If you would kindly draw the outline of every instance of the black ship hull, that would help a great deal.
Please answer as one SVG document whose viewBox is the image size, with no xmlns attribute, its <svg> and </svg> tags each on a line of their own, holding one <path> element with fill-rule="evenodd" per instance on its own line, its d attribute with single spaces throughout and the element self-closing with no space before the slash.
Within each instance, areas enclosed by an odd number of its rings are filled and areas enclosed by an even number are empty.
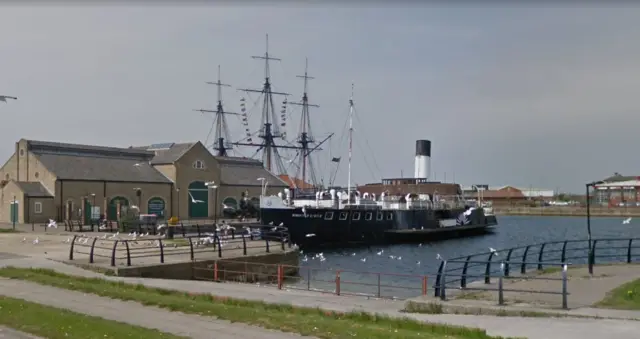
<svg viewBox="0 0 640 339">
<path fill-rule="evenodd" d="M 270 229 L 281 224 L 288 229 L 292 242 L 303 248 L 342 247 L 350 246 L 421 242 L 479 235 L 492 231 L 492 226 L 498 225 L 495 216 L 485 216 L 483 209 L 474 209 L 470 215 L 462 218 L 464 209 L 439 210 L 427 209 L 409 209 L 387 210 L 354 207 L 349 209 L 315 208 L 264 208 L 260 210 L 260 217 L 265 232 L 269 233 Z"/>
</svg>

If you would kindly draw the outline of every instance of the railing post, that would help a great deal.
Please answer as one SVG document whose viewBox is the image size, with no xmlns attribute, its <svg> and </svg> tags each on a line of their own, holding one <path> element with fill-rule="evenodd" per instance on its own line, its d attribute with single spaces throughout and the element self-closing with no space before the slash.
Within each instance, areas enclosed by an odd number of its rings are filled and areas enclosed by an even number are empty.
<svg viewBox="0 0 640 339">
<path fill-rule="evenodd" d="M 69 260 L 74 260 L 74 255 L 73 257 L 75 243 L 77 238 L 77 235 L 74 235 L 72 240 L 71 242 L 69 256 Z"/>
<path fill-rule="evenodd" d="M 185 228 L 183 223 L 181 221 L 180 226 L 181 226 L 181 230 L 183 237 L 186 237 L 186 233 Z"/>
<path fill-rule="evenodd" d="M 282 265 L 277 265 L 277 286 L 280 291 L 282 288 L 282 282 L 283 270 Z"/>
<path fill-rule="evenodd" d="M 265 238 L 266 249 L 266 253 L 270 253 L 269 242 L 269 240 Z"/>
<path fill-rule="evenodd" d="M 125 245 L 126 247 L 127 265 L 127 266 L 131 266 L 131 260 L 130 249 L 129 244 L 127 240 L 124 240 Z"/>
<path fill-rule="evenodd" d="M 531 245 L 527 245 L 523 254 L 521 268 L 521 274 L 525 274 L 526 272 L 526 267 L 527 255 Z"/>
<path fill-rule="evenodd" d="M 504 273 L 505 276 L 509 276 L 510 272 L 510 265 L 509 263 L 512 255 L 513 249 L 512 247 L 511 249 L 509 249 L 506 259 Z"/>
<path fill-rule="evenodd" d="M 307 267 L 307 290 L 310 290 L 311 282 L 311 268 Z"/>
<path fill-rule="evenodd" d="M 95 237 L 92 242 L 90 252 L 89 262 L 92 263 L 94 263 L 94 251 L 96 240 L 97 242 L 97 237 Z"/>
<path fill-rule="evenodd" d="M 599 240 L 593 240 L 593 241 L 590 252 L 589 251 L 588 262 L 588 266 L 589 274 L 593 274 L 593 267 L 595 263 L 595 253 L 597 242 Z"/>
<path fill-rule="evenodd" d="M 542 263 L 544 251 L 546 244 L 547 243 L 543 243 L 540 248 L 540 251 L 538 257 L 538 262 L 537 269 L 542 271 L 543 267 Z"/>
<path fill-rule="evenodd" d="M 218 261 L 214 261 L 214 281 L 219 281 L 218 265 Z"/>
<path fill-rule="evenodd" d="M 197 223 L 195 224 L 198 236 L 199 237 L 201 237 L 201 234 L 200 227 Z"/>
<path fill-rule="evenodd" d="M 568 296 L 567 285 L 567 266 L 565 263 L 562 267 L 562 308 L 564 309 L 568 309 L 567 294 Z"/>
<path fill-rule="evenodd" d="M 426 275 L 422 277 L 422 295 L 425 296 L 427 295 L 427 279 L 428 279 Z"/>
<path fill-rule="evenodd" d="M 444 260 L 441 265 L 442 269 L 442 274 L 440 284 L 440 297 L 442 301 L 446 300 L 446 260 Z"/>
<path fill-rule="evenodd" d="M 194 258 L 194 248 L 192 240 L 192 237 L 189 237 L 188 240 L 189 240 L 190 252 L 190 258 L 193 262 Z"/>
<path fill-rule="evenodd" d="M 335 294 L 339 296 L 340 296 L 340 270 L 337 270 L 336 272 L 335 285 L 336 283 Z"/>
<path fill-rule="evenodd" d="M 243 255 L 247 256 L 247 249 L 246 238 L 244 234 L 242 235 L 243 245 Z"/>
<path fill-rule="evenodd" d="M 115 240 L 114 243 L 112 250 L 111 262 L 111 266 L 113 267 L 117 266 L 115 264 L 116 254 L 116 250 L 119 240 Z"/>
<path fill-rule="evenodd" d="M 632 261 L 632 245 L 633 239 L 629 239 L 628 245 L 627 256 L 627 263 L 631 263 Z"/>
<path fill-rule="evenodd" d="M 381 296 L 381 273 L 377 273 L 377 297 L 380 298 Z"/>
<path fill-rule="evenodd" d="M 491 252 L 489 255 L 486 266 L 485 271 L 485 284 L 490 284 L 491 280 L 490 278 L 491 268 L 491 262 L 495 252 Z"/>
<path fill-rule="evenodd" d="M 436 297 L 440 296 L 441 289 L 441 285 L 442 277 L 444 266 L 444 261 L 441 261 L 437 272 L 435 285 L 434 288 L 434 296 Z"/>
<path fill-rule="evenodd" d="M 499 305 L 504 305 L 504 297 L 503 282 L 505 266 L 504 262 L 501 262 L 500 267 L 501 275 L 500 273 L 498 284 L 498 301 Z"/>
<path fill-rule="evenodd" d="M 285 249 L 285 240 L 283 236 L 282 237 L 282 233 L 280 238 L 281 244 L 281 249 L 284 253 Z"/>
<path fill-rule="evenodd" d="M 214 236 L 214 240 L 217 244 L 218 248 L 218 255 L 221 259 L 222 255 L 222 251 L 220 239 L 218 236 Z"/>
<path fill-rule="evenodd" d="M 160 262 L 163 263 L 164 263 L 164 252 L 162 239 L 158 239 L 160 251 Z"/>
<path fill-rule="evenodd" d="M 568 242 L 569 241 L 564 241 L 561 254 L 561 261 L 563 264 L 566 260 L 566 250 Z"/>
<path fill-rule="evenodd" d="M 471 260 L 472 256 L 470 255 L 469 257 L 468 255 L 463 266 L 463 269 L 461 274 L 460 285 L 461 288 L 466 288 L 466 281 L 469 261 Z"/>
<path fill-rule="evenodd" d="M 233 240 L 235 240 L 235 228 L 231 228 L 232 241 Z"/>
</svg>

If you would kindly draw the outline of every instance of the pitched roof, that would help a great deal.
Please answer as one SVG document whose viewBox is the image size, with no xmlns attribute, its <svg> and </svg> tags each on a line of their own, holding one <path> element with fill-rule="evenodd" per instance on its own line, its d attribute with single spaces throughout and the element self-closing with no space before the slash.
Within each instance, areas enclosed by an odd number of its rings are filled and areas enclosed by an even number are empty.
<svg viewBox="0 0 640 339">
<path fill-rule="evenodd" d="M 277 176 L 285 182 L 289 184 L 290 188 L 311 188 L 315 187 L 311 184 L 303 181 L 301 179 L 284 174 Z"/>
<path fill-rule="evenodd" d="M 221 171 L 221 184 L 226 185 L 251 186 L 261 186 L 261 182 L 257 178 L 265 178 L 268 182 L 268 186 L 283 187 L 289 187 L 289 185 L 277 176 L 265 169 L 260 161 L 252 159 L 239 157 L 215 157 L 216 161 L 219 163 Z"/>
<path fill-rule="evenodd" d="M 629 181 L 634 180 L 636 180 L 640 177 L 636 176 L 625 176 L 618 173 L 615 173 L 614 175 L 607 178 L 603 180 L 602 181 L 606 183 L 613 182 Z"/>
<path fill-rule="evenodd" d="M 58 153 L 62 152 L 66 153 L 87 154 L 107 156 L 126 157 L 150 158 L 155 154 L 141 149 L 123 148 L 87 145 L 66 143 L 32 140 L 27 140 L 28 150 L 35 152 L 47 152 Z"/>
<path fill-rule="evenodd" d="M 18 182 L 14 181 L 14 182 L 20 189 L 23 193 L 29 197 L 54 197 L 40 182 L 21 182 L 23 181 Z"/>
<path fill-rule="evenodd" d="M 188 143 L 170 143 L 153 145 L 136 147 L 130 147 L 130 149 L 135 149 L 148 151 L 154 153 L 154 156 L 150 163 L 153 165 L 172 164 L 177 161 L 198 142 L 190 142 Z"/>
<path fill-rule="evenodd" d="M 132 157 L 121 158 L 115 157 L 106 157 L 86 155 L 56 154 L 48 153 L 34 152 L 44 167 L 51 172 L 59 179 L 91 180 L 100 181 L 111 181 L 120 182 L 124 181 L 137 182 L 171 183 L 171 181 L 157 170 L 150 165 L 143 159 Z"/>
</svg>

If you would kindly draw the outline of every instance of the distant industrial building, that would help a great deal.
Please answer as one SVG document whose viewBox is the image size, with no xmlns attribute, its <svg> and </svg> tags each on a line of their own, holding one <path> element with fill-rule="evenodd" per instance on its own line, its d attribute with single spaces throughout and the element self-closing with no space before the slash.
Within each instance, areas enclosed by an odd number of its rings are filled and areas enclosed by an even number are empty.
<svg viewBox="0 0 640 339">
<path fill-rule="evenodd" d="M 598 182 L 594 185 L 593 202 L 597 204 L 611 206 L 626 206 L 628 207 L 640 205 L 639 195 L 640 185 L 640 176 L 626 176 L 616 173 L 614 175 Z"/>
<path fill-rule="evenodd" d="M 466 199 L 480 199 L 484 201 L 490 201 L 495 204 L 510 204 L 517 203 L 521 201 L 550 201 L 556 196 L 556 192 L 553 190 L 534 188 L 522 188 L 511 186 L 491 187 L 487 185 L 472 185 L 474 186 L 462 187 L 463 194 Z"/>
<path fill-rule="evenodd" d="M 289 185 L 265 169 L 260 161 L 235 157 L 215 157 L 200 142 L 180 143 L 166 143 L 140 147 L 118 148 L 21 139 L 15 145 L 15 152 L 0 169 L 0 222 L 44 222 L 49 219 L 64 220 L 88 220 L 103 214 L 110 220 L 119 220 L 123 207 L 136 205 L 141 213 L 152 213 L 162 217 L 177 216 L 182 219 L 211 218 L 222 213 L 223 205 L 237 208 L 243 194 L 257 202 L 262 188 L 262 181 L 267 182 L 267 192 L 278 192 Z M 215 182 L 215 188 L 204 184 L 208 182 Z"/>
</svg>

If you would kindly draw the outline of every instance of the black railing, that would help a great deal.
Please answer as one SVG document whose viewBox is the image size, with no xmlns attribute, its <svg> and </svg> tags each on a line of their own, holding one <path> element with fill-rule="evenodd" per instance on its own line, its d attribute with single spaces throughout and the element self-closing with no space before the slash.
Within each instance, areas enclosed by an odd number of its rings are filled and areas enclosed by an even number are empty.
<svg viewBox="0 0 640 339">
<path fill-rule="evenodd" d="M 88 256 L 88 262 L 92 264 L 101 258 L 108 260 L 110 266 L 115 267 L 118 260 L 126 261 L 126 266 L 132 266 L 133 259 L 148 258 L 156 257 L 159 263 L 165 263 L 166 256 L 189 255 L 189 260 L 194 261 L 199 254 L 213 254 L 213 257 L 222 258 L 225 252 L 236 251 L 236 255 L 242 249 L 242 257 L 256 252 L 270 253 L 273 246 L 278 246 L 283 251 L 292 246 L 287 233 L 281 232 L 276 236 L 259 236 L 252 234 L 239 234 L 223 235 L 211 234 L 204 236 L 188 236 L 174 240 L 151 236 L 132 239 L 119 239 L 116 235 L 99 237 L 89 237 L 76 235 L 69 239 L 70 246 L 69 251 L 69 260 L 74 260 L 80 254 Z"/>
<path fill-rule="evenodd" d="M 434 295 L 446 301 L 447 289 L 498 291 L 500 296 L 502 286 L 482 288 L 469 285 L 472 280 L 483 280 L 485 285 L 491 284 L 492 278 L 505 279 L 512 277 L 520 279 L 562 280 L 562 290 L 526 290 L 530 293 L 563 294 L 563 306 L 566 306 L 566 265 L 586 265 L 590 274 L 593 274 L 595 264 L 631 263 L 640 257 L 640 251 L 633 251 L 640 248 L 640 238 L 604 238 L 592 240 L 573 240 L 549 242 L 485 252 L 466 256 L 441 260 L 434 285 Z M 526 276 L 533 268 L 539 273 L 550 267 L 559 267 L 563 274 L 563 278 L 555 278 L 540 276 Z"/>
</svg>

